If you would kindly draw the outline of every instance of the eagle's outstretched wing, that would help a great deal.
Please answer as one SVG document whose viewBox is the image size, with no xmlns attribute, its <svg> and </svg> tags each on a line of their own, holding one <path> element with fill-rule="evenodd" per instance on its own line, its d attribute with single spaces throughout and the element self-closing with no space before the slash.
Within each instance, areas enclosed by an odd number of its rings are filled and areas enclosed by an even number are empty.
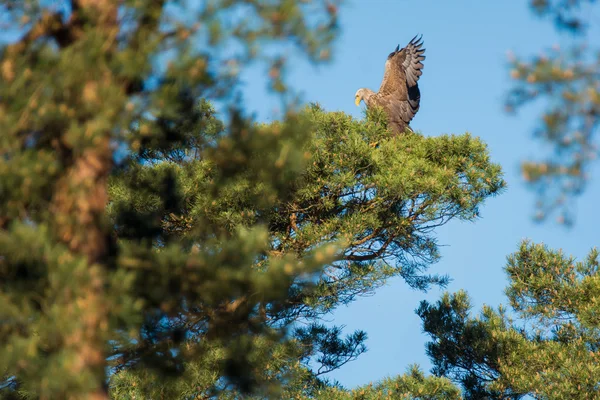
<svg viewBox="0 0 600 400">
<path fill-rule="evenodd" d="M 424 55 L 425 49 L 421 47 L 423 46 L 422 36 L 418 38 L 415 36 L 409 43 L 406 48 L 402 49 L 399 53 L 398 59 L 397 63 L 403 58 L 402 62 L 402 66 L 405 72 L 407 86 L 410 87 L 416 85 L 419 78 L 422 74 L 422 70 L 423 66 L 422 61 L 426 58 Z M 402 53 L 404 54 L 402 58 Z"/>
<path fill-rule="evenodd" d="M 422 61 L 426 58 L 424 55 L 425 49 L 421 48 L 423 44 L 422 40 L 422 36 L 418 38 L 415 36 L 408 44 L 405 48 L 399 49 L 399 45 L 394 52 L 390 53 L 385 65 L 385 71 L 383 80 L 379 90 L 379 94 L 389 94 L 394 92 L 403 87 L 411 87 L 416 85 L 419 78 L 422 74 L 422 70 L 423 66 Z"/>
<path fill-rule="evenodd" d="M 410 122 L 419 109 L 420 97 L 420 93 L 417 82 L 422 73 L 423 64 L 422 62 L 425 58 L 422 37 L 415 36 L 408 44 L 405 48 L 399 49 L 399 45 L 394 52 L 390 53 L 386 62 L 384 76 L 381 86 L 377 95 L 383 103 L 387 104 L 388 112 L 395 115 L 390 115 L 390 119 L 399 118 L 407 124 Z M 405 104 L 395 104 L 401 102 Z"/>
</svg>

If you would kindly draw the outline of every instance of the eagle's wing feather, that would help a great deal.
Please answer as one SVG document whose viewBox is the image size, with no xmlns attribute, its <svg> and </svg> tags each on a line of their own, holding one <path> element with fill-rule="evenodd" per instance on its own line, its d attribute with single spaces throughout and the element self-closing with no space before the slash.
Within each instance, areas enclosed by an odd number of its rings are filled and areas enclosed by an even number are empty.
<svg viewBox="0 0 600 400">
<path fill-rule="evenodd" d="M 425 59 L 422 38 L 415 36 L 404 49 L 397 49 L 389 55 L 386 64 L 384 77 L 381 86 L 377 95 L 381 104 L 387 111 L 390 118 L 390 123 L 399 124 L 403 132 L 405 126 L 409 123 L 418 111 L 420 102 L 420 93 L 417 82 L 422 73 L 423 66 L 422 61 Z"/>
<path fill-rule="evenodd" d="M 390 53 L 386 62 L 384 77 L 378 93 L 383 95 L 390 94 L 398 90 L 402 90 L 406 87 L 411 87 L 416 85 L 419 78 L 422 74 L 423 63 L 422 62 L 426 58 L 424 55 L 425 49 L 421 48 L 423 44 L 422 37 L 415 36 L 408 44 L 405 48 L 400 49 Z"/>
<path fill-rule="evenodd" d="M 423 66 L 422 61 L 426 58 L 424 55 L 425 49 L 421 48 L 423 44 L 422 36 L 418 38 L 415 36 L 409 43 L 406 48 L 402 49 L 401 53 L 405 53 L 402 62 L 402 68 L 404 69 L 406 76 L 406 82 L 409 87 L 416 85 L 419 78 L 422 74 L 422 70 Z M 400 58 L 401 57 L 397 57 L 399 62 Z"/>
<path fill-rule="evenodd" d="M 383 108 L 388 116 L 388 127 L 397 133 L 403 133 L 418 110 L 418 104 L 415 110 L 409 101 L 395 101 L 389 96 L 377 98 L 377 104 Z"/>
<path fill-rule="evenodd" d="M 404 72 L 398 67 L 396 62 L 391 55 L 396 53 L 391 53 L 386 62 L 385 66 L 385 70 L 381 85 L 378 92 L 379 95 L 385 95 L 397 92 L 399 90 L 404 90 L 405 86 L 404 81 L 405 81 Z"/>
</svg>

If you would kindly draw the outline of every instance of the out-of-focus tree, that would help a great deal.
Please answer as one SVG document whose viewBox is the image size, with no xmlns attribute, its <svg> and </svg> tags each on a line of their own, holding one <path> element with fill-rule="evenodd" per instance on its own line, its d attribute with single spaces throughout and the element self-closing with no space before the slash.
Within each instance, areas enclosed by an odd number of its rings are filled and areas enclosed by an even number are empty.
<svg viewBox="0 0 600 400">
<path fill-rule="evenodd" d="M 587 33 L 593 24 L 598 22 L 589 17 L 596 8 L 594 0 L 531 0 L 530 5 L 535 15 L 551 20 L 559 32 L 571 36 L 572 44 L 565 47 L 554 46 L 540 55 L 527 59 L 517 58 L 511 55 L 511 76 L 515 83 L 507 99 L 507 110 L 514 111 L 529 103 L 540 102 L 545 107 L 534 135 L 540 142 L 540 148 L 548 149 L 548 154 L 522 163 L 522 173 L 527 184 L 537 192 L 536 219 L 540 221 L 555 215 L 560 223 L 571 224 L 575 217 L 573 210 L 575 198 L 582 193 L 590 179 L 590 172 L 598 155 L 598 132 L 600 124 L 600 52 L 597 41 Z"/>
<path fill-rule="evenodd" d="M 202 189 L 207 208 L 220 202 L 222 191 L 245 179 L 258 206 L 279 203 L 306 161 L 300 148 L 307 139 L 306 125 L 290 112 L 280 126 L 255 131 L 235 100 L 240 69 L 251 60 L 265 61 L 272 89 L 284 93 L 283 54 L 292 47 L 314 62 L 327 59 L 336 30 L 337 9 L 333 1 L 252 1 L 74 0 L 66 1 L 7 0 L 0 3 L 0 21 L 3 33 L 0 48 L 0 326 L 0 390 L 3 397 L 102 399 L 108 397 L 107 375 L 125 367 L 143 366 L 160 377 L 181 375 L 182 361 L 203 349 L 183 347 L 188 331 L 168 328 L 171 317 L 193 305 L 207 310 L 203 328 L 205 341 L 225 349 L 220 357 L 222 380 L 216 390 L 228 383 L 243 391 L 264 386 L 254 378 L 267 355 L 257 355 L 255 342 L 281 343 L 284 329 L 265 325 L 263 315 L 255 312 L 265 302 L 283 313 L 290 288 L 312 286 L 309 277 L 333 256 L 317 245 L 303 258 L 268 253 L 268 229 L 259 222 L 229 229 L 204 218 L 198 222 L 195 242 L 177 240 L 172 233 L 187 221 L 181 216 L 187 186 L 177 179 L 178 168 L 166 159 L 151 177 L 136 172 L 147 158 L 172 148 L 183 149 L 176 157 L 185 157 L 191 138 L 202 141 L 199 157 L 217 171 Z M 118 201 L 108 188 L 112 176 L 129 173 L 127 200 Z M 216 121 L 202 98 L 230 105 L 231 111 L 226 124 Z M 258 258 L 269 268 L 254 266 Z"/>
</svg>

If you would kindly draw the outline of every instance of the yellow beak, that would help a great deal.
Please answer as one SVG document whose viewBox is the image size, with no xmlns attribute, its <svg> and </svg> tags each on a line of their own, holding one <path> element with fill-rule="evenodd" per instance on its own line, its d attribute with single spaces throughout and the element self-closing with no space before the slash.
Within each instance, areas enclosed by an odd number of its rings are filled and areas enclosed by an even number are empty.
<svg viewBox="0 0 600 400">
<path fill-rule="evenodd" d="M 361 99 L 360 97 L 356 97 L 355 100 L 355 102 L 356 106 L 360 106 Z"/>
</svg>

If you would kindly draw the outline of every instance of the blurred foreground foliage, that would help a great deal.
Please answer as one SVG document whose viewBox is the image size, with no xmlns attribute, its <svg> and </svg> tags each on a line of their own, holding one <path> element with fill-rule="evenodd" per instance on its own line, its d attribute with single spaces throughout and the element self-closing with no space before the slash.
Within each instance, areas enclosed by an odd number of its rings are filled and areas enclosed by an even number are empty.
<svg viewBox="0 0 600 400">
<path fill-rule="evenodd" d="M 523 161 L 521 168 L 523 176 L 528 185 L 537 192 L 536 219 L 542 221 L 549 217 L 556 217 L 559 223 L 571 224 L 575 221 L 574 199 L 582 193 L 591 178 L 591 171 L 598 157 L 598 134 L 600 123 L 600 51 L 594 38 L 597 22 L 592 15 L 599 10 L 595 0 L 529 0 L 534 15 L 550 19 L 561 33 L 571 36 L 570 45 L 563 47 L 556 45 L 529 59 L 511 56 L 510 63 L 514 85 L 507 98 L 507 110 L 515 111 L 530 103 L 536 102 L 542 104 L 544 109 L 534 135 L 540 144 L 539 154 L 546 152 L 546 156 Z"/>
</svg>

